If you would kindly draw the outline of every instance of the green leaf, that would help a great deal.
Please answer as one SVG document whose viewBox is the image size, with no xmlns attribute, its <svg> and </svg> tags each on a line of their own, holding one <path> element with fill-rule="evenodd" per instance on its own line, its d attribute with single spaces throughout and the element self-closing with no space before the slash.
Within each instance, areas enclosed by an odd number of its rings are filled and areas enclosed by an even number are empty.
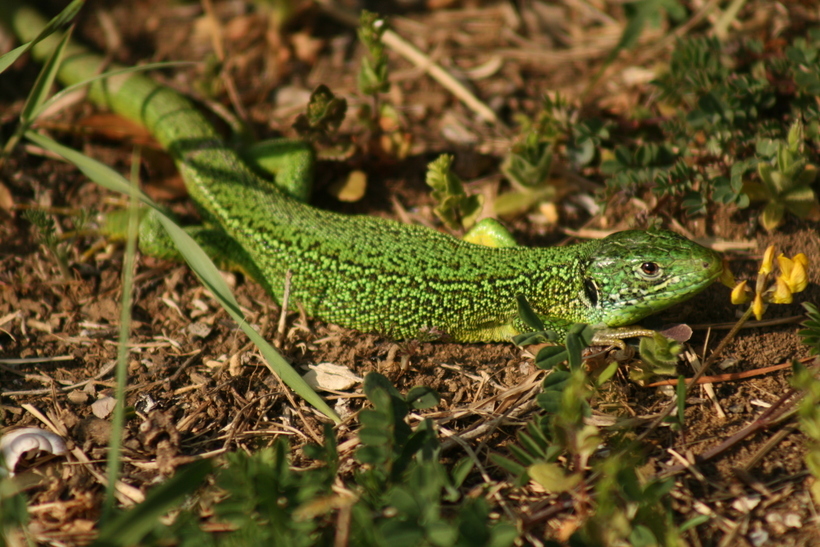
<svg viewBox="0 0 820 547">
<path fill-rule="evenodd" d="M 526 467 L 515 461 L 498 454 L 492 453 L 490 456 L 491 461 L 498 466 L 504 469 L 508 472 L 517 477 L 526 472 Z"/>
<path fill-rule="evenodd" d="M 803 141 L 803 125 L 799 118 L 794 121 L 789 130 L 787 138 L 787 142 L 790 149 L 796 152 L 802 147 Z"/>
<path fill-rule="evenodd" d="M 555 334 L 548 331 L 544 331 L 540 332 L 531 332 L 517 335 L 512 338 L 513 343 L 521 347 L 543 343 L 555 339 Z"/>
<path fill-rule="evenodd" d="M 540 332 L 545 330 L 545 326 L 542 320 L 534 311 L 524 295 L 518 295 L 517 298 L 518 312 L 519 316 L 524 323 L 535 332 Z"/>
<path fill-rule="evenodd" d="M 767 159 L 772 159 L 776 155 L 778 148 L 778 141 L 768 138 L 763 138 L 758 140 L 755 144 L 755 150 L 757 155 Z"/>
<path fill-rule="evenodd" d="M 486 218 L 475 224 L 464 236 L 462 240 L 472 243 L 489 247 L 498 248 L 512 248 L 518 246 L 511 233 L 497 220 L 490 218 Z"/>
<path fill-rule="evenodd" d="M 629 536 L 629 542 L 634 547 L 657 547 L 659 543 L 656 537 L 648 527 L 642 525 L 638 525 L 633 528 Z"/>
<path fill-rule="evenodd" d="M 383 390 L 392 397 L 399 399 L 404 399 L 399 392 L 385 376 L 376 372 L 370 372 L 365 377 L 363 385 L 363 390 L 368 399 L 372 402 L 376 395 L 376 390 Z"/>
<path fill-rule="evenodd" d="M 685 422 L 685 403 L 687 387 L 685 379 L 682 375 L 678 377 L 678 379 L 676 386 L 677 404 L 677 412 L 678 424 L 682 427 Z"/>
<path fill-rule="evenodd" d="M 580 430 L 576 432 L 576 439 L 575 441 L 577 453 L 587 458 L 593 454 L 601 443 L 601 439 L 598 428 L 593 425 L 589 424 L 583 426 Z"/>
<path fill-rule="evenodd" d="M 362 57 L 360 70 L 357 78 L 359 90 L 365 95 L 374 96 L 388 91 L 390 86 L 388 75 L 387 59 L 382 38 L 388 27 L 387 21 L 377 14 L 362 9 L 357 32 L 359 40 L 367 49 L 370 57 Z"/>
<path fill-rule="evenodd" d="M 543 458 L 543 454 L 546 447 L 542 445 L 529 435 L 519 431 L 517 438 L 522 447 L 532 456 L 536 458 Z"/>
<path fill-rule="evenodd" d="M 582 324 L 574 324 L 568 331 L 566 337 L 567 358 L 570 370 L 575 370 L 579 369 L 582 363 L 582 350 L 590 345 L 594 336 L 594 329 L 588 325 Z"/>
<path fill-rule="evenodd" d="M 572 375 L 570 372 L 563 370 L 555 370 L 544 379 L 543 384 L 544 391 L 553 391 L 562 392 L 566 387 L 570 385 Z"/>
<path fill-rule="evenodd" d="M 806 302 L 802 304 L 806 312 L 808 319 L 801 323 L 802 328 L 798 333 L 801 338 L 802 343 L 809 346 L 811 354 L 815 355 L 820 354 L 820 311 L 814 304 Z"/>
<path fill-rule="evenodd" d="M 814 191 L 807 185 L 806 186 L 796 187 L 781 197 L 781 199 L 786 209 L 800 219 L 805 219 L 810 213 L 817 203 Z"/>
<path fill-rule="evenodd" d="M 688 530 L 694 528 L 711 520 L 711 515 L 701 515 L 685 521 L 685 522 L 679 526 L 678 532 L 682 534 Z"/>
<path fill-rule="evenodd" d="M 596 386 L 601 386 L 614 376 L 619 367 L 619 363 L 615 361 L 610 362 L 603 371 L 599 373 L 595 381 Z"/>
<path fill-rule="evenodd" d="M 525 213 L 538 204 L 555 199 L 556 195 L 556 191 L 553 186 L 537 188 L 524 188 L 520 190 L 513 190 L 504 193 L 498 196 L 493 203 L 493 211 L 496 216 L 503 217 L 509 217 L 519 215 Z"/>
<path fill-rule="evenodd" d="M 409 391 L 405 397 L 405 400 L 410 407 L 419 410 L 431 408 L 439 404 L 441 397 L 437 391 L 427 386 L 416 386 Z"/>
<path fill-rule="evenodd" d="M 536 357 L 535 365 L 542 370 L 551 370 L 568 359 L 568 352 L 566 348 L 562 346 L 546 346 L 540 350 Z"/>
<path fill-rule="evenodd" d="M 654 0 L 639 0 L 641 1 L 628 2 L 623 5 L 625 15 L 627 19 L 627 23 L 615 48 L 614 53 L 624 49 L 630 49 L 637 43 L 649 16 L 656 9 Z"/>
<path fill-rule="evenodd" d="M 536 395 L 536 401 L 541 408 L 546 412 L 550 414 L 556 414 L 561 410 L 563 402 L 563 398 L 561 393 L 551 392 L 546 392 Z"/>
<path fill-rule="evenodd" d="M 32 46 L 32 42 L 28 42 L 28 43 L 21 45 L 1 56 L 0 57 L 0 74 L 4 71 L 12 64 Z"/>
<path fill-rule="evenodd" d="M 376 447 L 387 446 L 392 439 L 390 432 L 369 427 L 367 427 L 360 430 L 358 434 L 360 442 L 371 447 Z"/>
<path fill-rule="evenodd" d="M 475 468 L 475 462 L 470 456 L 465 456 L 458 461 L 452 468 L 451 473 L 453 486 L 457 488 L 461 487 L 464 481 L 468 477 L 470 472 Z"/>
<path fill-rule="evenodd" d="M 442 547 L 452 545 L 454 544 L 458 537 L 459 531 L 457 527 L 449 523 L 438 521 L 440 522 L 431 523 L 427 528 L 427 537 L 433 545 Z"/>
<path fill-rule="evenodd" d="M 511 444 L 508 448 L 518 461 L 522 463 L 527 466 L 531 465 L 538 461 L 539 461 L 538 454 L 531 454 L 523 448 L 516 444 Z"/>
<path fill-rule="evenodd" d="M 770 232 L 776 229 L 783 221 L 785 210 L 784 206 L 779 203 L 771 202 L 766 205 L 760 219 L 762 224 L 765 229 Z"/>
<path fill-rule="evenodd" d="M 516 527 L 511 524 L 504 522 L 500 522 L 493 527 L 490 539 L 486 545 L 486 547 L 511 547 L 519 537 L 519 533 Z"/>
<path fill-rule="evenodd" d="M 360 463 L 372 465 L 379 465 L 385 462 L 388 458 L 388 452 L 383 448 L 379 446 L 367 445 L 358 447 L 355 453 L 355 457 Z"/>
<path fill-rule="evenodd" d="M 801 172 L 797 176 L 795 180 L 795 187 L 807 186 L 811 185 L 815 180 L 817 176 L 817 167 L 808 163 Z"/>
<path fill-rule="evenodd" d="M 565 492 L 573 489 L 581 482 L 582 477 L 579 473 L 567 474 L 561 466 L 555 463 L 543 462 L 537 462 L 527 468 L 527 472 L 530 477 L 538 483 L 548 492 Z"/>
</svg>

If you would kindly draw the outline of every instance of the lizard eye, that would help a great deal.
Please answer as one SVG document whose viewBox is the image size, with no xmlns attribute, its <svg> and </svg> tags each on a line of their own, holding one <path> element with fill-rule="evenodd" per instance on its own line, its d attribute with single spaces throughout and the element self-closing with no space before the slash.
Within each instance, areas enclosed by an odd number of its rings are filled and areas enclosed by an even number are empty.
<svg viewBox="0 0 820 547">
<path fill-rule="evenodd" d="M 657 263 L 653 262 L 643 262 L 640 267 L 641 272 L 646 276 L 652 278 L 659 276 L 661 272 L 661 267 Z"/>
</svg>

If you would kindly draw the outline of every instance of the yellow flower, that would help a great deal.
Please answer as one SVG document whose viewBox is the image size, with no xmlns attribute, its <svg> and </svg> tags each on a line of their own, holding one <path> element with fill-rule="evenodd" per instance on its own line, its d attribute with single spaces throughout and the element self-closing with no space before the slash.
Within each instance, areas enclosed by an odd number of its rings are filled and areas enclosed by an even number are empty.
<svg viewBox="0 0 820 547">
<path fill-rule="evenodd" d="M 757 320 L 761 320 L 766 308 L 765 304 L 760 293 L 756 293 L 754 299 L 752 309 L 753 307 L 753 312 Z"/>
<path fill-rule="evenodd" d="M 773 265 L 775 248 L 773 245 L 767 248 L 764 254 L 760 269 L 758 273 L 766 275 L 771 273 Z"/>
<path fill-rule="evenodd" d="M 731 302 L 736 305 L 745 303 L 749 301 L 749 296 L 746 291 L 747 281 L 745 280 L 736 285 L 733 289 L 731 293 Z"/>
<path fill-rule="evenodd" d="M 735 287 L 736 283 L 734 276 L 732 272 L 729 268 L 727 263 L 724 261 L 723 267 L 723 271 L 719 279 L 722 284 L 726 286 L 731 288 Z"/>
<path fill-rule="evenodd" d="M 785 280 L 783 276 L 779 276 L 776 280 L 775 292 L 774 293 L 769 300 L 771 303 L 778 304 L 790 304 L 793 300 L 792 291 L 787 280 Z"/>
<path fill-rule="evenodd" d="M 806 288 L 808 281 L 806 270 L 808 259 L 802 252 L 791 259 L 788 258 L 781 254 L 777 259 L 781 270 L 781 274 L 778 278 L 778 281 L 783 280 L 788 286 L 791 293 L 801 292 Z"/>
<path fill-rule="evenodd" d="M 791 274 L 789 277 L 788 282 L 789 286 L 793 293 L 801 292 L 808 286 L 808 279 L 805 265 L 801 262 L 795 261 Z"/>
<path fill-rule="evenodd" d="M 793 260 L 788 258 L 782 253 L 777 257 L 778 264 L 780 268 L 781 272 L 784 277 L 788 279 L 791 273 L 793 266 Z"/>
</svg>

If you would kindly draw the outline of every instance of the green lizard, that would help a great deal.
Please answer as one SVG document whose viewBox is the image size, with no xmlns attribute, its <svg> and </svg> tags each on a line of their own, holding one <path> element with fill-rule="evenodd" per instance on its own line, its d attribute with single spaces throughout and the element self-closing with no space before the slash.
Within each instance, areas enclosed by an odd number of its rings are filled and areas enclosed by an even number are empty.
<svg viewBox="0 0 820 547">
<path fill-rule="evenodd" d="M 130 73 L 90 85 L 89 99 L 145 126 L 172 155 L 208 227 L 191 230 L 205 246 L 246 271 L 280 301 L 287 271 L 291 273 L 290 302 L 300 304 L 310 316 L 341 325 L 398 338 L 444 338 L 467 342 L 506 340 L 526 329 L 517 314 L 517 297 L 523 295 L 549 328 L 561 335 L 577 321 L 595 326 L 597 342 L 647 333 L 627 326 L 651 314 L 688 299 L 715 281 L 724 270 L 718 254 L 670 231 L 622 231 L 608 237 L 560 248 L 490 247 L 470 243 L 424 227 L 364 216 L 347 216 L 310 207 L 278 188 L 305 186 L 312 175 L 312 156 L 304 146 L 285 146 L 279 162 L 276 186 L 260 177 L 228 145 L 189 99 L 139 73 Z M 104 60 L 73 43 L 68 49 L 58 77 L 67 86 L 96 76 Z M 5 0 L 5 18 L 23 40 L 33 39 L 45 22 L 27 8 L 15 9 Z M 174 256 L 149 220 L 141 228 L 141 247 L 155 254 Z M 42 59 L 54 45 L 54 40 L 36 47 L 34 55 Z"/>
</svg>

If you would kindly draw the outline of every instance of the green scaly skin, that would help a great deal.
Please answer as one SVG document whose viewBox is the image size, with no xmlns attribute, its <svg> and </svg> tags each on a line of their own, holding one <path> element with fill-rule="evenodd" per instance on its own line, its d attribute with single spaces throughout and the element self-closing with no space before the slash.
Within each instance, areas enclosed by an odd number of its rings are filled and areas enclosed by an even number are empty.
<svg viewBox="0 0 820 547">
<path fill-rule="evenodd" d="M 560 248 L 487 247 L 465 242 L 428 228 L 365 216 L 347 216 L 313 208 L 293 199 L 255 174 L 223 140 L 190 100 L 140 74 L 131 74 L 91 86 L 89 96 L 93 101 L 147 127 L 175 159 L 190 194 L 209 224 L 212 247 L 231 253 L 227 260 L 242 266 L 278 300 L 282 296 L 286 271 L 292 272 L 290 302 L 302 305 L 309 315 L 332 323 L 398 338 L 445 338 L 467 342 L 508 340 L 512 335 L 528 330 L 518 319 L 517 296 L 523 295 L 549 328 L 562 335 L 572 323 L 581 322 L 600 328 L 625 326 L 693 296 L 719 277 L 724 267 L 718 254 L 669 231 L 625 231 L 597 240 Z M 73 44 L 58 77 L 66 86 L 95 76 L 102 59 Z M 5 14 L 23 40 L 32 39 L 44 22 L 25 8 Z M 299 182 L 311 169 L 309 154 L 285 160 L 285 169 L 279 175 Z M 54 43 L 40 47 L 35 54 L 42 58 Z"/>
</svg>

